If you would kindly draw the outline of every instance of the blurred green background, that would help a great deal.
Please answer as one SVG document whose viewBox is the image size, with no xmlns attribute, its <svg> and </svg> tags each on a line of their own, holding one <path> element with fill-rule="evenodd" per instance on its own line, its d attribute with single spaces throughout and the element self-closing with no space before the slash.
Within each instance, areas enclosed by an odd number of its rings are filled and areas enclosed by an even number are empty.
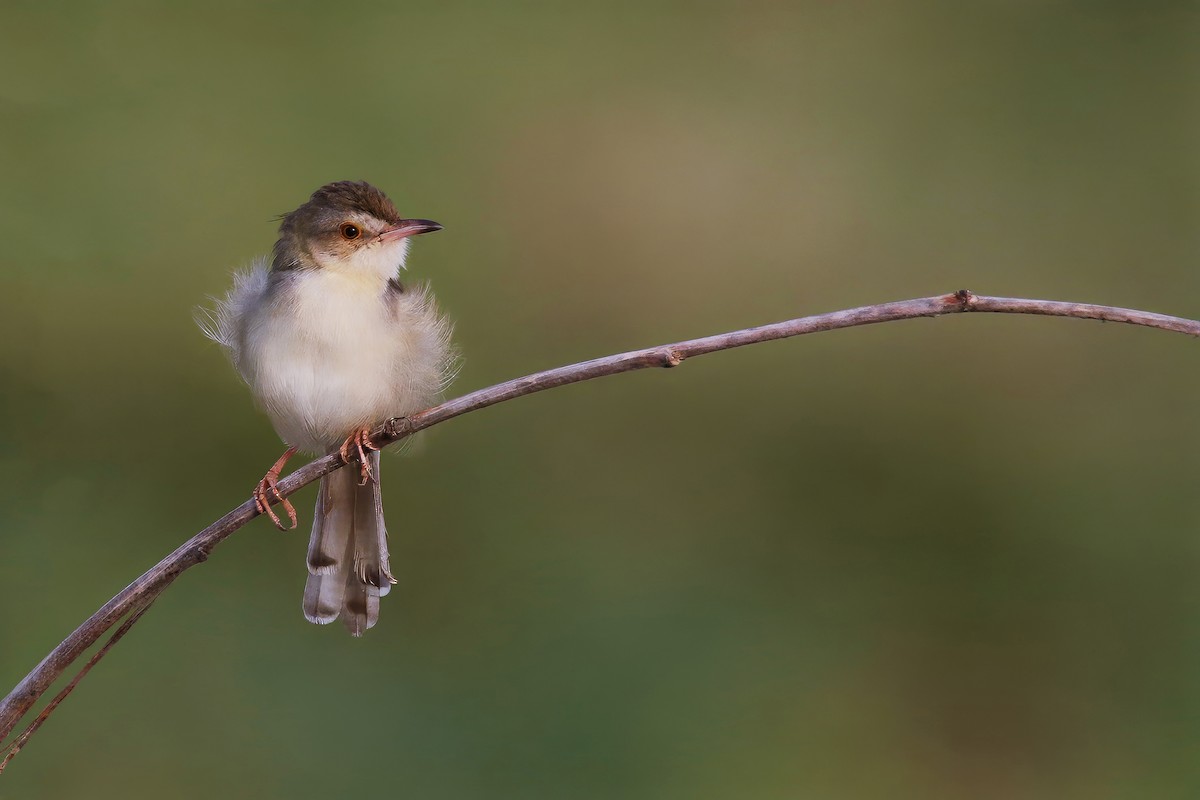
<svg viewBox="0 0 1200 800">
<path fill-rule="evenodd" d="M 7 3 L 0 12 L 0 537 L 0 683 L 8 688 L 100 604 L 195 531 L 243 500 L 282 447 L 219 351 L 193 326 L 192 310 L 274 242 L 274 220 L 327 180 L 365 177 L 389 192 L 404 213 L 441 220 L 447 231 L 416 243 L 409 276 L 433 281 L 467 359 L 453 394 L 573 360 L 822 311 L 956 290 L 1102 302 L 1200 317 L 1200 60 L 1198 7 L 1188 2 L 534 3 Z M 0 780 L 0 798 L 337 798 L 1184 798 L 1200 793 L 1200 352 L 1187 337 L 1116 325 L 983 315 L 897 323 L 770 344 L 534 396 L 449 422 L 383 469 L 398 586 L 366 639 L 306 624 L 300 613 L 306 531 L 283 535 L 256 520 L 178 582 L 57 713 Z M 296 498 L 307 526 L 315 491 Z"/>
</svg>

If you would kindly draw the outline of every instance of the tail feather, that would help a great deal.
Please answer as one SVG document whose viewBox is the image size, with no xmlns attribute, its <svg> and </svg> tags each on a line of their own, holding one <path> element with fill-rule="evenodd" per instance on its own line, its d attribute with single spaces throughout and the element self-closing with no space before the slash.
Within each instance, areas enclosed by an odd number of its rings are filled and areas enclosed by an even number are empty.
<svg viewBox="0 0 1200 800">
<path fill-rule="evenodd" d="M 377 623 L 380 597 L 378 588 L 361 582 L 353 573 L 347 573 L 345 587 L 345 598 L 342 612 L 342 621 L 347 630 L 354 636 L 360 636 Z"/>
<path fill-rule="evenodd" d="M 358 469 L 346 468 L 327 475 L 321 481 L 308 554 L 309 577 L 306 585 L 303 604 L 305 616 L 311 623 L 326 624 L 340 618 L 352 635 L 359 636 L 377 623 L 380 597 L 386 594 L 395 581 L 390 572 L 379 480 L 380 459 L 378 453 L 369 453 L 373 476 L 364 487 L 358 485 Z"/>
<path fill-rule="evenodd" d="M 318 624 L 327 624 L 337 619 L 341 611 L 346 585 L 340 566 L 347 562 L 354 532 L 352 515 L 355 499 L 352 482 L 353 472 L 343 469 L 325 477 L 320 482 L 307 560 L 310 575 L 306 583 L 303 604 L 304 614 L 309 621 Z"/>
</svg>

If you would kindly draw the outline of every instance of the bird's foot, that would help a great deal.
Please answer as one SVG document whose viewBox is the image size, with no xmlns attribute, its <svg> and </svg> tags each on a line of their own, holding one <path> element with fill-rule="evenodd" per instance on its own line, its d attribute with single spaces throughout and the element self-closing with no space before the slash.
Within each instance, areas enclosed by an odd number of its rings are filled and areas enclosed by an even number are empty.
<svg viewBox="0 0 1200 800">
<path fill-rule="evenodd" d="M 278 459 L 256 486 L 253 495 L 258 513 L 268 515 L 277 528 L 282 531 L 294 530 L 298 525 L 298 518 L 294 507 L 279 491 L 278 482 L 282 469 L 290 458 L 297 452 L 295 447 L 291 447 Z M 289 517 L 291 527 L 285 527 L 276 513 L 270 507 L 272 502 L 280 503 Z"/>
<path fill-rule="evenodd" d="M 360 466 L 360 478 L 359 485 L 364 486 L 373 477 L 366 451 L 378 451 L 382 449 L 371 441 L 369 428 L 362 428 L 347 438 L 342 444 L 338 452 L 343 463 L 349 465 L 354 459 L 351 454 L 354 450 Z"/>
</svg>

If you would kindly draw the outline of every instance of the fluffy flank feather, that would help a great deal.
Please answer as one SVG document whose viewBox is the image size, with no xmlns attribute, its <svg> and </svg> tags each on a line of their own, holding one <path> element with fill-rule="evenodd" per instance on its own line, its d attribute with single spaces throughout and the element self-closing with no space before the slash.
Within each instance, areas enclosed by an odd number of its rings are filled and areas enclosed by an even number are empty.
<svg viewBox="0 0 1200 800">
<path fill-rule="evenodd" d="M 408 325 L 398 329 L 414 349 L 416 357 L 398 366 L 402 368 L 413 364 L 432 365 L 433 369 L 403 370 L 397 377 L 402 380 L 414 380 L 419 386 L 421 391 L 431 402 L 442 394 L 458 375 L 462 365 L 461 353 L 452 345 L 453 324 L 439 309 L 430 287 L 427 283 L 420 283 L 401 295 L 397 303 L 398 313 L 407 317 Z"/>
<path fill-rule="evenodd" d="M 234 284 L 224 298 L 211 298 L 213 306 L 196 309 L 195 320 L 205 336 L 223 347 L 236 368 L 240 362 L 241 329 L 248 312 L 261 302 L 267 290 L 269 278 L 266 258 L 260 258 L 255 261 L 248 270 L 233 274 Z"/>
</svg>

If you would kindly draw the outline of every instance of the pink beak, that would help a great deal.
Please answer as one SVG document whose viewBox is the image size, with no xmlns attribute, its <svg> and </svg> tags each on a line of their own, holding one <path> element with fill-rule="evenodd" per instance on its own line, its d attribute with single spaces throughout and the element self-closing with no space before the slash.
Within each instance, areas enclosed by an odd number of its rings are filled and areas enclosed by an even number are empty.
<svg viewBox="0 0 1200 800">
<path fill-rule="evenodd" d="M 378 234 L 377 239 L 384 242 L 441 230 L 443 226 L 431 220 L 419 219 L 405 219 Z"/>
</svg>

